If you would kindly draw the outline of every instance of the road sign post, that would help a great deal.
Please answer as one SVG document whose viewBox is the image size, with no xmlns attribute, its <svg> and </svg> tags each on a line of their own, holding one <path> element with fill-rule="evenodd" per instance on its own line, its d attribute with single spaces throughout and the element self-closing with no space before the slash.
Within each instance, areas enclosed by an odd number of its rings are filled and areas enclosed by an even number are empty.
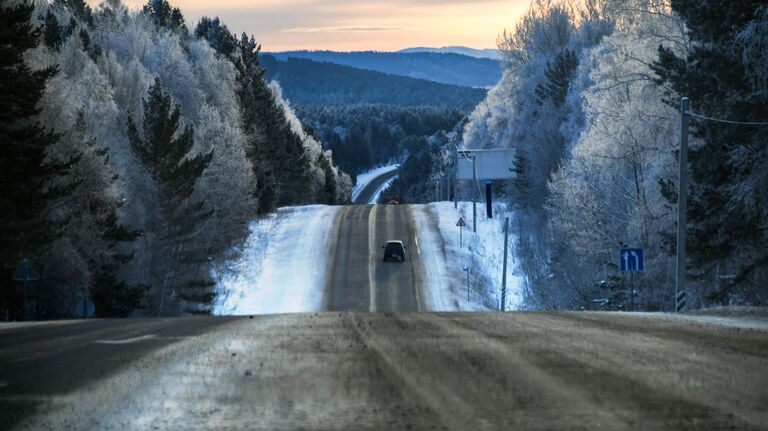
<svg viewBox="0 0 768 431">
<path fill-rule="evenodd" d="M 635 248 L 625 248 L 620 250 L 620 264 L 621 272 L 630 272 L 630 290 L 629 295 L 630 305 L 629 310 L 633 312 L 634 306 L 634 279 L 633 274 L 636 272 L 640 272 L 644 271 L 644 254 L 643 249 Z"/>
<path fill-rule="evenodd" d="M 486 206 L 487 218 L 491 219 L 493 218 L 492 201 L 492 193 L 491 186 L 492 182 L 490 181 L 486 181 L 485 183 L 486 199 Z"/>
<path fill-rule="evenodd" d="M 12 281 L 19 281 L 23 282 L 23 320 L 28 320 L 28 294 L 29 282 L 40 280 L 40 276 L 32 267 L 30 260 L 27 258 L 21 258 L 17 267 L 13 274 Z"/>
<path fill-rule="evenodd" d="M 460 227 L 460 248 L 463 248 L 463 227 L 467 226 L 466 225 L 465 220 L 464 222 L 463 217 L 460 217 L 456 225 L 459 227 Z"/>
</svg>

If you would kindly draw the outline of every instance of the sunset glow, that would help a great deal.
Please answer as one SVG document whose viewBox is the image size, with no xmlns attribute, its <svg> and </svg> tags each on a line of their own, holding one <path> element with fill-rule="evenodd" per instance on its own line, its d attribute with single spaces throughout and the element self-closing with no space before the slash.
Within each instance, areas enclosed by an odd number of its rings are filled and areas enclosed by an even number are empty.
<svg viewBox="0 0 768 431">
<path fill-rule="evenodd" d="M 254 34 L 267 52 L 299 49 L 362 50 L 376 50 L 389 51 L 418 46 L 438 47 L 458 45 L 481 49 L 495 47 L 496 36 L 506 28 L 512 28 L 529 3 L 525 0 L 495 1 L 429 0 L 417 1 L 395 0 L 346 1 L 340 0 L 325 1 L 313 0 L 224 0 L 217 2 L 198 0 L 177 0 L 170 3 L 182 10 L 188 25 L 192 28 L 201 16 L 219 16 L 233 32 Z M 125 4 L 131 8 L 137 8 L 144 4 L 144 0 L 126 0 Z"/>
</svg>

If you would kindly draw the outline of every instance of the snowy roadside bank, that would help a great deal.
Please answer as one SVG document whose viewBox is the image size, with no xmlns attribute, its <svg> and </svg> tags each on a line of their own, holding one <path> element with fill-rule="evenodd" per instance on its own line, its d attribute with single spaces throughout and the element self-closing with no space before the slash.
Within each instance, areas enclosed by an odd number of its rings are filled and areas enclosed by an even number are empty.
<svg viewBox="0 0 768 431">
<path fill-rule="evenodd" d="M 325 283 L 326 259 L 328 248 L 327 238 L 332 228 L 334 218 L 340 207 L 314 205 L 280 208 L 276 213 L 254 221 L 250 225 L 250 234 L 238 259 L 229 263 L 229 271 L 217 277 L 219 294 L 213 314 L 222 315 L 269 314 L 320 311 Z"/>
<path fill-rule="evenodd" d="M 478 234 L 472 234 L 472 203 L 461 202 L 455 210 L 452 202 L 440 202 L 426 205 L 413 206 L 412 210 L 416 224 L 420 250 L 425 276 L 425 296 L 428 311 L 465 311 L 498 310 L 502 275 L 503 255 L 503 224 L 506 208 L 503 204 L 494 204 L 494 219 L 486 219 L 483 206 L 478 205 Z M 511 229 L 509 239 L 509 250 L 507 270 L 507 310 L 517 310 L 522 304 L 522 276 L 517 265 L 515 250 L 516 236 Z M 460 247 L 460 232 L 456 224 L 460 216 L 468 223 L 463 232 L 463 247 Z M 467 273 L 463 268 L 469 268 L 469 300 L 467 285 Z"/>
<path fill-rule="evenodd" d="M 352 200 L 355 201 L 366 186 L 374 179 L 378 177 L 387 173 L 392 172 L 396 170 L 400 167 L 400 164 L 394 164 L 376 168 L 364 173 L 357 175 L 357 181 L 352 191 Z"/>
</svg>

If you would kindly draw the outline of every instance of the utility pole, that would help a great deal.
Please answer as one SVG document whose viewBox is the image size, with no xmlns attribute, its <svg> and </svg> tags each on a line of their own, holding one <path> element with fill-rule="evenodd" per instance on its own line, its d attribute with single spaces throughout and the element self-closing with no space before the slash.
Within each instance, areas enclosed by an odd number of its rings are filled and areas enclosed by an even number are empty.
<svg viewBox="0 0 768 431">
<path fill-rule="evenodd" d="M 506 311 L 506 287 L 507 267 L 508 245 L 509 218 L 507 215 L 504 222 L 504 240 L 503 263 L 502 281 L 501 298 L 500 311 Z"/>
<path fill-rule="evenodd" d="M 689 110 L 690 106 L 688 97 L 681 98 L 681 122 L 679 164 L 678 214 L 677 250 L 676 275 L 676 289 L 674 298 L 678 297 L 679 292 L 684 291 L 686 282 L 686 239 L 687 217 L 687 176 L 688 154 L 688 140 Z"/>
<path fill-rule="evenodd" d="M 471 187 L 473 191 L 472 196 L 473 196 L 472 200 L 473 208 L 473 233 L 477 232 L 476 228 L 477 226 L 477 215 L 476 204 L 478 196 L 477 195 L 478 192 L 477 187 L 478 186 L 477 181 L 476 160 L 476 156 L 473 152 L 472 156 L 473 182 L 472 187 Z"/>
<path fill-rule="evenodd" d="M 450 201 L 450 182 L 451 182 L 450 178 L 450 174 L 449 174 L 445 176 L 444 181 L 445 185 L 446 201 Z"/>
<path fill-rule="evenodd" d="M 458 150 L 457 148 L 454 154 L 455 159 L 454 160 L 453 171 L 454 175 L 453 184 L 453 191 L 454 209 L 458 209 L 457 208 L 458 201 L 457 196 L 458 170 Z"/>
</svg>

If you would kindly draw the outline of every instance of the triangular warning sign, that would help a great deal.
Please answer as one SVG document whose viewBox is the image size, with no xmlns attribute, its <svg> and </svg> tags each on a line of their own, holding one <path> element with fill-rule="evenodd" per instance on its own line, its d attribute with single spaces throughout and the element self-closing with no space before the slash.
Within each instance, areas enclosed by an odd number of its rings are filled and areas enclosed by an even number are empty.
<svg viewBox="0 0 768 431">
<path fill-rule="evenodd" d="M 462 217 L 460 217 L 456 225 L 456 226 L 460 227 L 464 227 L 467 225 Z"/>
</svg>

